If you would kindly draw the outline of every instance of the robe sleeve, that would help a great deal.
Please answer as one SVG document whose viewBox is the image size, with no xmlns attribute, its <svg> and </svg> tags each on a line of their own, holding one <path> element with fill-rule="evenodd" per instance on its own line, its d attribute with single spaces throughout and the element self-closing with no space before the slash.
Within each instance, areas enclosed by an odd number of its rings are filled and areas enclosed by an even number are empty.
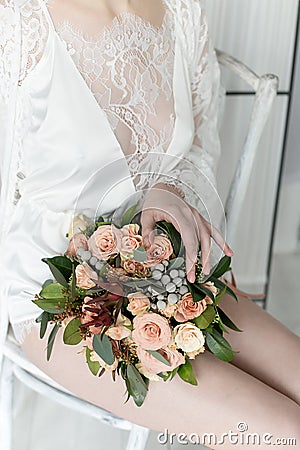
<svg viewBox="0 0 300 450">
<path fill-rule="evenodd" d="M 187 49 L 191 49 L 189 58 L 190 66 L 190 78 L 194 127 L 194 138 L 191 148 L 172 171 L 169 177 L 164 177 L 166 183 L 176 186 L 184 193 L 186 201 L 193 206 L 206 218 L 215 222 L 214 217 L 219 217 L 222 206 L 218 195 L 216 177 L 221 150 L 219 134 L 219 126 L 223 110 L 225 92 L 220 79 L 220 70 L 215 51 L 209 35 L 207 20 L 204 7 L 199 0 L 192 0 L 193 9 L 191 13 L 194 23 L 189 25 L 194 29 L 192 38 L 193 46 L 187 44 Z"/>
</svg>

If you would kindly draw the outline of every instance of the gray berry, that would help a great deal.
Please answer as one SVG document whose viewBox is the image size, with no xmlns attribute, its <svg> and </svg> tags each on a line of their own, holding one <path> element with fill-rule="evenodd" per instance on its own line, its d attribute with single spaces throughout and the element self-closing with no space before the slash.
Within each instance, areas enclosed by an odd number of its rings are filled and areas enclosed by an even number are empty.
<svg viewBox="0 0 300 450">
<path fill-rule="evenodd" d="M 164 274 L 161 279 L 161 283 L 162 281 L 163 285 L 166 285 L 171 282 L 171 279 L 169 275 L 165 274 Z"/>
<path fill-rule="evenodd" d="M 177 269 L 172 269 L 170 272 L 171 279 L 172 278 L 177 278 L 179 275 L 179 273 Z"/>
<path fill-rule="evenodd" d="M 98 261 L 95 266 L 96 270 L 101 270 L 103 267 L 103 263 L 99 261 Z"/>
<path fill-rule="evenodd" d="M 177 277 L 173 279 L 173 283 L 178 287 L 180 287 L 182 285 L 183 281 L 180 277 Z"/>
<path fill-rule="evenodd" d="M 158 270 L 154 270 L 152 273 L 152 278 L 155 280 L 160 280 L 162 276 L 162 272 Z"/>
<path fill-rule="evenodd" d="M 157 303 L 157 307 L 160 309 L 165 309 L 166 307 L 166 302 L 161 300 L 160 299 Z"/>
<path fill-rule="evenodd" d="M 164 300 L 164 298 L 165 298 L 163 294 L 159 294 L 157 297 L 157 300 Z"/>
<path fill-rule="evenodd" d="M 159 271 L 161 272 L 165 271 L 163 270 L 165 269 L 163 264 L 160 263 L 156 265 L 155 264 L 154 269 Z"/>
<path fill-rule="evenodd" d="M 167 260 L 163 260 L 162 263 L 166 268 L 169 264 L 169 261 Z"/>
<path fill-rule="evenodd" d="M 177 272 L 179 272 L 179 277 L 181 278 L 185 278 L 186 275 L 184 270 L 181 269 Z"/>
<path fill-rule="evenodd" d="M 179 297 L 176 293 L 172 293 L 168 295 L 168 302 L 172 305 L 176 304 L 179 299 Z"/>
<path fill-rule="evenodd" d="M 81 257 L 83 261 L 89 261 L 91 257 L 92 256 L 90 251 L 85 251 L 83 252 Z"/>
<path fill-rule="evenodd" d="M 94 266 L 97 264 L 98 260 L 96 257 L 92 256 L 89 261 L 90 264 Z"/>
<path fill-rule="evenodd" d="M 176 291 L 176 285 L 172 282 L 171 282 L 167 284 L 166 287 L 167 292 L 171 293 Z"/>
<path fill-rule="evenodd" d="M 78 248 L 76 252 L 76 253 L 80 258 L 82 256 L 85 251 L 84 248 Z"/>
<path fill-rule="evenodd" d="M 180 287 L 179 292 L 182 296 L 183 295 L 186 294 L 189 290 L 187 286 L 184 285 Z"/>
</svg>

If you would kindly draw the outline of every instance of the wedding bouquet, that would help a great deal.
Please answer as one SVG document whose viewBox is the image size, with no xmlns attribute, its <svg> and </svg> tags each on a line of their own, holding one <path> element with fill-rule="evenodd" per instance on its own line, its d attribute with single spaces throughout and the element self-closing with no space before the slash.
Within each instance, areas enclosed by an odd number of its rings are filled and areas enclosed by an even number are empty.
<svg viewBox="0 0 300 450">
<path fill-rule="evenodd" d="M 63 327 L 63 342 L 68 345 L 83 343 L 82 352 L 85 356 L 88 368 L 95 377 L 109 371 L 115 380 L 116 374 L 124 379 L 127 393 L 127 400 L 132 397 L 137 406 L 141 406 L 145 399 L 150 381 L 171 380 L 176 374 L 187 382 L 197 386 L 197 381 L 190 361 L 208 350 L 224 361 L 231 361 L 235 352 L 223 335 L 227 327 L 237 331 L 241 331 L 222 310 L 218 304 L 224 294 L 228 293 L 237 300 L 235 293 L 222 276 L 230 270 L 231 259 L 225 255 L 207 276 L 203 274 L 200 257 L 196 265 L 196 281 L 192 284 L 186 279 L 184 251 L 180 234 L 169 222 L 156 223 L 156 233 L 149 249 L 144 249 L 139 223 L 133 223 L 135 207 L 131 207 L 124 215 L 120 227 L 101 218 L 91 225 L 82 214 L 74 219 L 68 235 L 70 239 L 65 255 L 42 259 L 48 265 L 54 278 L 45 281 L 40 292 L 33 301 L 43 312 L 36 320 L 40 325 L 40 338 L 45 336 L 49 323 L 53 326 L 48 338 L 47 357 L 49 361 L 57 331 Z"/>
</svg>

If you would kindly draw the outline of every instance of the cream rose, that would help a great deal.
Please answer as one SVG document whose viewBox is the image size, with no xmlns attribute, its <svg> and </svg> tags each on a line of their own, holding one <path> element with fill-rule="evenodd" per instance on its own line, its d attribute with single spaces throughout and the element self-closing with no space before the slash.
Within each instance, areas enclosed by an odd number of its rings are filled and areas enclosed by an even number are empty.
<svg viewBox="0 0 300 450">
<path fill-rule="evenodd" d="M 95 286 L 97 284 L 93 281 L 98 279 L 98 276 L 96 272 L 92 270 L 90 266 L 85 262 L 82 262 L 84 263 L 78 265 L 75 270 L 77 283 L 78 286 L 84 289 L 89 289 Z"/>
<path fill-rule="evenodd" d="M 118 249 L 120 237 L 120 232 L 117 228 L 112 225 L 101 225 L 92 235 L 88 241 L 88 247 L 93 256 L 94 256 L 101 260 L 108 260 L 109 258 L 118 254 Z"/>
<path fill-rule="evenodd" d="M 143 313 L 144 313 L 149 309 L 150 305 L 150 301 L 148 297 L 144 294 L 140 292 L 136 292 L 128 295 L 127 297 L 129 300 L 129 305 L 127 306 L 127 310 L 131 312 L 133 315 L 137 315 Z"/>
<path fill-rule="evenodd" d="M 219 291 L 215 286 L 213 283 L 214 282 L 207 281 L 209 282 L 204 283 L 203 286 L 210 290 L 215 298 Z M 207 295 L 205 298 L 206 303 L 209 304 L 213 304 L 213 302 L 211 298 Z"/>
<path fill-rule="evenodd" d="M 91 361 L 98 362 L 99 362 L 101 367 L 110 372 L 111 372 L 117 368 L 118 364 L 118 361 L 115 357 L 114 363 L 111 365 L 108 364 L 104 362 L 100 356 L 94 351 L 92 351 L 90 355 L 90 357 Z"/>
<path fill-rule="evenodd" d="M 177 322 L 185 322 L 201 315 L 207 307 L 206 300 L 204 299 L 195 303 L 191 294 L 192 293 L 187 293 L 179 300 L 177 304 L 178 308 L 174 316 Z"/>
<path fill-rule="evenodd" d="M 66 255 L 69 256 L 76 256 L 77 251 L 79 248 L 83 248 L 85 250 L 89 249 L 88 248 L 88 244 L 87 237 L 82 233 L 78 233 L 74 234 L 69 243 L 68 250 L 67 248 Z"/>
<path fill-rule="evenodd" d="M 133 325 L 134 329 L 132 333 L 132 337 L 135 343 L 145 349 L 152 350 L 157 350 L 167 346 L 169 344 L 171 337 L 171 330 L 167 319 L 155 313 L 146 313 L 136 316 L 133 320 Z"/>
<path fill-rule="evenodd" d="M 139 228 L 139 224 L 131 224 L 123 226 L 121 230 L 121 234 L 120 249 L 119 249 L 121 257 L 125 259 L 133 259 L 134 251 L 142 245 L 142 237 L 138 234 Z"/>
<path fill-rule="evenodd" d="M 143 368 L 149 373 L 153 374 L 157 374 L 161 372 L 169 371 L 173 370 L 180 365 L 185 363 L 185 358 L 179 351 L 171 349 L 167 347 L 159 350 L 158 352 L 170 363 L 170 366 L 160 361 L 148 352 L 141 347 L 137 347 L 137 355 L 141 363 Z"/>
<path fill-rule="evenodd" d="M 127 327 L 131 325 L 131 321 L 125 316 L 123 314 L 119 313 L 115 326 L 111 326 L 106 332 L 105 334 L 109 336 L 112 339 L 117 340 L 121 340 L 126 338 L 130 336 L 131 334 L 131 330 Z"/>
<path fill-rule="evenodd" d="M 205 342 L 205 339 L 202 331 L 190 322 L 186 322 L 188 323 L 177 325 L 174 329 L 174 341 L 178 348 L 188 353 L 197 351 L 202 348 Z"/>
<path fill-rule="evenodd" d="M 155 235 L 153 239 L 153 243 L 147 251 L 147 259 L 144 264 L 149 267 L 153 266 L 165 260 L 169 260 L 171 255 L 173 254 L 173 250 L 172 245 L 170 241 L 167 236 L 161 234 L 159 235 Z"/>
<path fill-rule="evenodd" d="M 74 217 L 69 227 L 68 236 L 70 240 L 75 234 L 79 234 L 86 230 L 90 223 L 89 219 L 84 215 L 82 214 L 79 215 Z"/>
</svg>

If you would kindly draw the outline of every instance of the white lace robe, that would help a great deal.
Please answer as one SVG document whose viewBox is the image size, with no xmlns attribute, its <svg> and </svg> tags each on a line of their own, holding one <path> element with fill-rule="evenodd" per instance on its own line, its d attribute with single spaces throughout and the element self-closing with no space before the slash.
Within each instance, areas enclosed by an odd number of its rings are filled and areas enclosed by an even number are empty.
<svg viewBox="0 0 300 450">
<path fill-rule="evenodd" d="M 216 172 L 220 151 L 218 125 L 224 92 L 220 82 L 220 71 L 209 35 L 202 2 L 198 0 L 163 0 L 166 11 L 161 27 L 155 26 L 137 15 L 130 13 L 121 13 L 96 36 L 87 36 L 67 19 L 57 25 L 55 31 L 66 47 L 76 66 L 99 105 L 104 112 L 126 158 L 131 177 L 137 190 L 145 190 L 160 180 L 175 185 L 184 192 L 186 200 L 207 217 L 213 215 L 216 207 L 220 206 L 216 188 Z M 51 27 L 51 0 L 48 7 L 41 0 L 0 0 L 0 70 L 1 158 L 0 162 L 1 178 L 1 242 L 5 241 L 10 225 L 10 219 L 14 209 L 20 198 L 22 182 L 27 177 L 24 144 L 31 122 L 31 106 L 26 95 L 21 94 L 23 84 L 42 59 L 47 48 Z M 175 40 L 181 47 L 189 71 L 183 73 L 182 84 L 188 85 L 189 99 L 184 99 L 191 103 L 191 120 L 189 132 L 194 133 L 189 151 L 173 154 L 168 151 L 173 143 L 176 123 L 180 118 L 180 109 L 175 110 L 173 91 Z M 8 315 L 6 299 L 1 295 L 2 342 L 6 332 Z M 19 319 L 14 329 L 17 338 L 20 342 L 24 336 L 25 322 Z"/>
</svg>

